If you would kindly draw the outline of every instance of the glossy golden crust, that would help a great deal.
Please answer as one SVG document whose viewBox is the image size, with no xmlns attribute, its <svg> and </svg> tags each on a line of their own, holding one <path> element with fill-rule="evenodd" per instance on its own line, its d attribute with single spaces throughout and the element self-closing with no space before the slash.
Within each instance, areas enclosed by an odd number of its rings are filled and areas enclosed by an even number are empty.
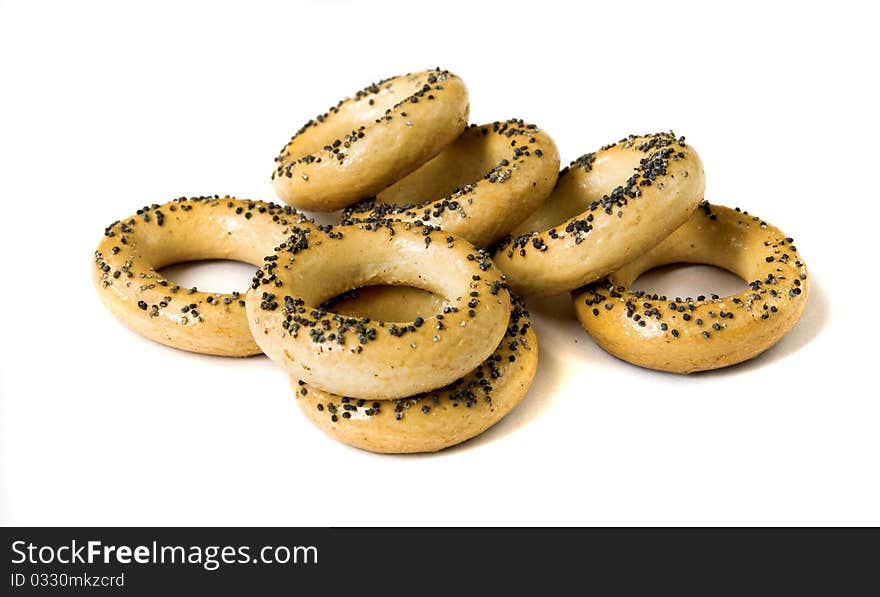
<svg viewBox="0 0 880 597">
<path fill-rule="evenodd" d="M 534 125 L 517 119 L 477 126 L 472 124 L 458 139 L 425 165 L 380 193 L 375 199 L 356 204 L 344 212 L 344 221 L 360 221 L 389 218 L 422 222 L 437 226 L 478 246 L 487 247 L 507 234 L 540 206 L 553 189 L 559 171 L 559 153 L 552 139 Z"/>
<path fill-rule="evenodd" d="M 374 195 L 424 164 L 460 135 L 467 125 L 469 107 L 467 90 L 462 80 L 452 73 L 441 69 L 398 76 L 372 85 L 344 100 L 319 117 L 306 123 L 280 152 L 272 176 L 275 191 L 282 200 L 299 208 L 317 211 L 333 211 Z"/>
<path fill-rule="evenodd" d="M 287 238 L 294 226 L 307 226 L 311 221 L 291 208 L 270 203 L 215 196 L 211 197 L 182 198 L 162 205 L 146 206 L 131 217 L 113 223 L 106 229 L 94 255 L 93 280 L 102 303 L 120 322 L 141 335 L 169 346 L 195 352 L 225 356 L 247 356 L 261 353 L 250 333 L 245 314 L 243 293 L 209 293 L 183 288 L 162 276 L 157 270 L 175 263 L 208 259 L 229 259 L 246 262 L 259 267 L 266 255 Z"/>
<path fill-rule="evenodd" d="M 654 249 L 602 280 L 574 293 L 573 298 L 578 319 L 599 345 L 612 354 L 636 365 L 659 370 L 684 373 L 720 368 L 753 358 L 774 345 L 801 317 L 809 292 L 807 270 L 792 240 L 778 229 L 747 213 L 725 207 L 703 204 L 688 221 Z M 673 263 L 692 263 L 709 264 L 731 271 L 749 282 L 747 290 L 728 297 L 667 298 L 629 290 L 630 285 L 645 271 Z"/>
<path fill-rule="evenodd" d="M 498 271 L 486 254 L 462 239 L 412 223 L 397 222 L 391 223 L 321 228 L 307 227 L 284 243 L 258 273 L 245 301 L 248 319 L 257 344 L 274 361 L 294 376 L 328 392 L 359 398 L 382 399 L 399 398 L 446 385 L 471 370 L 491 354 L 503 335 L 510 311 L 509 295 Z M 406 322 L 391 322 L 345 316 L 319 308 L 326 300 L 348 290 L 380 284 L 421 287 L 445 298 L 443 309 L 430 317 Z"/>
<path fill-rule="evenodd" d="M 499 246 L 493 255 L 493 259 L 506 276 L 512 289 L 522 295 L 548 295 L 571 290 L 608 274 L 655 246 L 685 221 L 703 198 L 705 179 L 701 160 L 693 148 L 670 132 L 640 137 L 632 136 L 592 154 L 583 155 L 562 172 L 550 198 Z"/>
<path fill-rule="evenodd" d="M 294 378 L 291 382 L 300 408 L 318 427 L 336 439 L 354 447 L 379 453 L 409 453 L 437 451 L 463 442 L 483 432 L 507 415 L 525 396 L 534 378 L 538 360 L 537 338 L 528 320 L 528 313 L 518 305 L 514 305 L 507 331 L 494 353 L 473 371 L 447 387 L 398 400 L 360 400 L 327 393 Z M 392 290 L 381 292 L 385 297 L 394 298 Z"/>
</svg>

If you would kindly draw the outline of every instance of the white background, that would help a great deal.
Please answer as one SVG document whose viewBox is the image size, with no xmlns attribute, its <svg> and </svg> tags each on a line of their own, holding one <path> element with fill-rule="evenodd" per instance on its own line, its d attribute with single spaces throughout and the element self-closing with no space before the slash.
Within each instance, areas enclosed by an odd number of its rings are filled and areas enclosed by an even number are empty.
<svg viewBox="0 0 880 597">
<path fill-rule="evenodd" d="M 0 522 L 8 524 L 736 524 L 880 524 L 880 408 L 876 392 L 878 111 L 876 15 L 868 14 L 870 3 L 644 3 L 362 3 L 330 1 L 301 3 L 79 2 L 0 2 L 0 253 L 3 315 L 0 330 Z M 698 148 L 706 167 L 708 200 L 747 209 L 793 235 L 811 270 L 812 294 L 802 321 L 776 348 L 750 364 L 689 378 L 638 369 L 604 354 L 573 321 L 567 298 L 531 303 L 542 350 L 539 372 L 528 398 L 505 421 L 475 441 L 433 456 L 379 456 L 346 447 L 326 437 L 302 417 L 281 371 L 264 357 L 234 360 L 187 354 L 146 341 L 123 328 L 100 306 L 90 282 L 91 257 L 105 225 L 145 205 L 183 195 L 218 193 L 273 200 L 269 176 L 277 151 L 303 122 L 374 79 L 437 65 L 454 70 L 468 83 L 474 123 L 519 116 L 538 124 L 556 138 L 564 163 L 627 134 L 673 129 Z M 691 267 L 672 276 L 653 276 L 652 288 L 672 294 L 739 289 L 741 283 Z M 181 281 L 215 291 L 245 287 L 252 268 L 220 265 L 178 271 Z"/>
</svg>

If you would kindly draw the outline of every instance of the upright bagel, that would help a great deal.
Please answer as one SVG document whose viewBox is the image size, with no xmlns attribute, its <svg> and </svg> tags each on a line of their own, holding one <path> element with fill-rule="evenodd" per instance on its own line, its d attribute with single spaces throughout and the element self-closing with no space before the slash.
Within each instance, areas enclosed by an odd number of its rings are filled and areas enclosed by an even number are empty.
<svg viewBox="0 0 880 597">
<path fill-rule="evenodd" d="M 272 176 L 276 193 L 286 202 L 299 208 L 318 211 L 333 211 L 374 195 L 428 161 L 462 132 L 467 124 L 469 109 L 467 89 L 460 78 L 445 70 L 434 69 L 387 79 L 371 85 L 340 102 L 326 113 L 306 123 L 279 153 Z"/>
<path fill-rule="evenodd" d="M 375 200 L 368 200 L 348 208 L 343 216 L 345 222 L 390 218 L 409 221 L 419 220 L 461 237 L 478 246 L 488 246 L 501 238 L 538 208 L 552 190 L 559 171 L 559 153 L 553 140 L 534 125 L 518 120 L 510 120 L 480 126 L 472 125 L 455 141 L 425 165 L 380 193 Z"/>
<path fill-rule="evenodd" d="M 506 333 L 494 352 L 473 371 L 446 387 L 402 399 L 373 401 L 339 396 L 315 388 L 296 378 L 291 379 L 300 408 L 318 427 L 333 437 L 349 445 L 369 451 L 385 453 L 407 453 L 436 451 L 465 441 L 481 433 L 499 421 L 519 403 L 528 391 L 536 371 L 538 358 L 537 339 L 523 306 L 515 301 Z M 396 298 L 394 289 L 385 289 L 378 295 L 392 301 Z M 411 302 L 426 301 L 409 295 L 406 299 Z M 359 305 L 355 298 L 350 304 Z M 426 297 L 428 307 L 431 299 Z"/>
<path fill-rule="evenodd" d="M 723 367 L 751 359 L 774 345 L 797 321 L 803 312 L 808 294 L 807 270 L 790 238 L 776 228 L 745 212 L 704 203 L 687 222 L 656 247 L 620 270 L 574 294 L 574 303 L 578 319 L 600 346 L 617 357 L 637 365 L 658 370 L 686 373 Z M 749 282 L 749 289 L 729 297 L 668 298 L 629 290 L 630 285 L 645 271 L 671 263 L 694 263 L 709 264 L 731 271 Z"/>
<path fill-rule="evenodd" d="M 259 267 L 264 257 L 288 237 L 294 225 L 301 227 L 310 225 L 307 218 L 289 207 L 264 202 L 214 196 L 177 199 L 168 203 L 144 207 L 134 215 L 107 227 L 94 255 L 93 279 L 102 303 L 119 321 L 142 336 L 173 347 L 195 352 L 225 356 L 246 356 L 260 353 L 247 325 L 244 296 L 236 292 L 230 294 L 198 292 L 196 288 L 185 289 L 162 276 L 158 270 L 173 263 L 209 259 L 231 259 L 246 262 Z"/>
<path fill-rule="evenodd" d="M 510 298 L 499 273 L 487 256 L 465 241 L 427 227 L 409 223 L 391 222 L 319 230 L 311 225 L 295 232 L 258 272 L 246 299 L 249 322 L 257 344 L 274 361 L 293 375 L 327 392 L 353 397 L 376 399 L 399 398 L 446 385 L 475 368 L 493 352 L 504 333 L 510 313 Z M 444 308 L 429 318 L 420 317 L 410 322 L 389 322 L 343 316 L 318 307 L 326 300 L 351 289 L 379 284 L 415 286 L 445 297 Z"/>
<path fill-rule="evenodd" d="M 702 162 L 695 151 L 672 133 L 662 133 L 646 136 L 630 136 L 595 153 L 582 156 L 561 173 L 554 191 L 546 203 L 512 233 L 512 237 L 501 243 L 492 258 L 506 276 L 512 289 L 523 295 L 537 294 L 546 295 L 571 290 L 606 275 L 655 246 L 685 221 L 703 198 L 705 183 Z"/>
</svg>

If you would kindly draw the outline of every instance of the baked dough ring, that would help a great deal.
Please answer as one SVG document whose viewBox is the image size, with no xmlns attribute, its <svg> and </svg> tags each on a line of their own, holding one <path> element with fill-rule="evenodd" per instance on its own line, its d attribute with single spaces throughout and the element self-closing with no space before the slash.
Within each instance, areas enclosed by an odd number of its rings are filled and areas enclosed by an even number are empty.
<svg viewBox="0 0 880 597">
<path fill-rule="evenodd" d="M 460 134 L 467 124 L 469 109 L 467 89 L 461 79 L 448 71 L 436 69 L 396 77 L 373 84 L 342 101 L 326 113 L 306 123 L 292 138 L 275 159 L 277 165 L 272 176 L 276 193 L 286 202 L 303 209 L 319 211 L 333 211 L 374 195 L 428 161 Z"/>
<path fill-rule="evenodd" d="M 481 433 L 499 421 L 519 403 L 528 391 L 536 372 L 538 359 L 537 339 L 528 319 L 528 313 L 517 302 L 513 307 L 506 334 L 493 354 L 468 375 L 444 388 L 401 399 L 372 401 L 339 396 L 322 391 L 292 377 L 291 382 L 301 409 L 318 427 L 333 437 L 349 445 L 374 452 L 389 453 L 408 453 L 437 451 L 467 440 Z M 382 296 L 393 298 L 393 291 L 384 290 Z"/>
<path fill-rule="evenodd" d="M 547 295 L 571 290 L 608 274 L 656 245 L 687 220 L 702 199 L 705 186 L 702 162 L 695 151 L 670 132 L 645 136 L 631 136 L 592 154 L 586 154 L 562 171 L 555 189 L 549 200 L 496 249 L 493 259 L 506 276 L 511 287 L 516 293 Z"/>
<path fill-rule="evenodd" d="M 808 293 L 807 270 L 790 238 L 768 223 L 739 210 L 704 203 L 686 223 L 655 248 L 602 281 L 574 294 L 576 313 L 587 332 L 608 352 L 631 363 L 652 369 L 684 373 L 720 368 L 753 358 L 774 345 L 797 322 L 806 304 Z M 673 299 L 629 290 L 630 285 L 645 271 L 671 263 L 693 263 L 710 264 L 730 271 L 751 282 L 748 290 L 726 297 Z"/>
<path fill-rule="evenodd" d="M 261 353 L 249 330 L 244 308 L 244 295 L 200 292 L 193 288 L 182 288 L 158 273 L 161 268 L 179 262 L 209 259 L 231 259 L 246 262 L 259 267 L 265 256 L 290 235 L 292 225 L 305 226 L 310 220 L 291 208 L 270 203 L 215 197 L 182 198 L 163 204 L 144 207 L 133 216 L 109 225 L 94 255 L 93 279 L 102 303 L 122 323 L 142 336 L 169 346 L 199 353 L 227 356 L 247 356 Z"/>
<path fill-rule="evenodd" d="M 354 205 L 343 214 L 344 221 L 368 220 L 372 218 L 391 218 L 411 221 L 420 220 L 463 238 L 478 246 L 488 246 L 507 234 L 539 207 L 553 189 L 559 170 L 559 154 L 553 139 L 533 125 L 517 119 L 477 126 L 472 124 L 458 139 L 425 165 L 380 193 L 376 198 Z"/>
<path fill-rule="evenodd" d="M 365 224 L 320 230 L 310 226 L 296 232 L 260 270 L 246 298 L 248 319 L 256 342 L 267 355 L 289 373 L 325 391 L 358 398 L 386 399 L 403 397 L 446 385 L 473 369 L 491 354 L 504 334 L 510 311 L 509 295 L 499 273 L 485 253 L 475 249 L 470 243 L 422 225 L 398 222 L 382 224 Z M 324 301 L 351 289 L 380 284 L 415 286 L 445 297 L 443 312 L 406 322 L 395 322 L 347 317 L 318 308 Z"/>
</svg>

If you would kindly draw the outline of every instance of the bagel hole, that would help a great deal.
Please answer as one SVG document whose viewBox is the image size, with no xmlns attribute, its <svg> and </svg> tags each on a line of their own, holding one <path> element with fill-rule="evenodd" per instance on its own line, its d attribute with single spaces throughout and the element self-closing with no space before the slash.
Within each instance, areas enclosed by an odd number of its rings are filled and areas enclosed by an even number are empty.
<svg viewBox="0 0 880 597">
<path fill-rule="evenodd" d="M 617 187 L 624 185 L 638 167 L 643 156 L 640 152 L 626 152 L 613 155 L 600 151 L 585 177 L 577 175 L 584 172 L 578 165 L 571 175 L 560 177 L 549 198 L 534 213 L 512 231 L 513 236 L 564 226 L 568 220 L 578 216 L 588 210 L 592 203 L 612 194 Z"/>
<path fill-rule="evenodd" d="M 632 290 L 671 297 L 696 297 L 701 295 L 708 296 L 715 294 L 721 296 L 727 296 L 739 293 L 747 288 L 746 282 L 738 276 L 724 269 L 712 265 L 696 264 L 672 264 L 652 269 L 642 274 L 631 286 Z"/>
<path fill-rule="evenodd" d="M 350 290 L 325 301 L 320 306 L 328 311 L 354 317 L 368 317 L 372 319 L 387 321 L 412 321 L 419 317 L 426 318 L 432 317 L 442 309 L 443 297 L 423 289 L 409 286 L 373 285 Z"/>
<path fill-rule="evenodd" d="M 394 204 L 404 204 L 417 203 L 427 200 L 435 201 L 453 193 L 461 187 L 479 182 L 505 158 L 509 158 L 512 152 L 506 143 L 498 143 L 497 135 L 488 138 L 470 133 L 466 133 L 423 166 L 378 194 L 377 201 Z"/>
<path fill-rule="evenodd" d="M 198 287 L 199 291 L 228 293 L 234 290 L 242 292 L 248 288 L 256 270 L 255 266 L 239 261 L 218 259 L 201 261 L 183 262 L 167 266 L 159 270 L 160 275 L 184 288 Z"/>
</svg>

